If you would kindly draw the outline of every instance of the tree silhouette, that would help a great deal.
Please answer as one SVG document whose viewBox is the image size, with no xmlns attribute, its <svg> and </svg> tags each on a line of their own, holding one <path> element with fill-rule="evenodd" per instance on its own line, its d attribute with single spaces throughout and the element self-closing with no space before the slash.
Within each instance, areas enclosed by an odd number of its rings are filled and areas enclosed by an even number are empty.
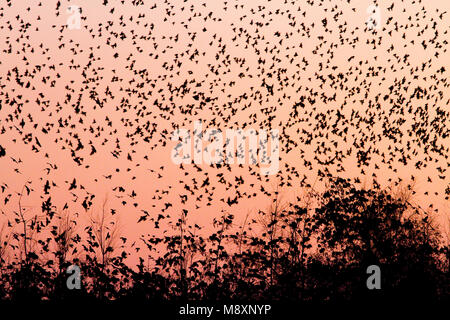
<svg viewBox="0 0 450 320">
<path fill-rule="evenodd" d="M 107 208 L 107 198 L 102 204 L 100 211 L 90 216 L 89 223 L 82 233 L 78 227 L 77 219 L 66 211 L 57 214 L 46 207 L 42 209 L 49 219 L 42 219 L 38 214 L 27 215 L 22 206 L 21 196 L 15 224 L 9 228 L 4 224 L 0 230 L 1 277 L 0 282 L 1 301 L 36 301 L 43 300 L 60 301 L 76 299 L 86 301 L 120 300 L 127 301 L 170 301 L 192 299 L 222 300 L 227 299 L 268 299 L 310 302 L 319 301 L 347 301 L 405 299 L 447 300 L 449 296 L 449 245 L 433 221 L 431 214 L 412 204 L 410 188 L 400 189 L 395 192 L 380 187 L 376 182 L 369 188 L 359 188 L 342 178 L 330 178 L 323 193 L 310 188 L 297 203 L 283 202 L 278 192 L 266 211 L 259 211 L 255 218 L 248 213 L 243 224 L 237 225 L 233 214 L 223 211 L 221 217 L 213 220 L 213 229 L 209 235 L 203 235 L 199 226 L 190 224 L 185 211 L 173 225 L 173 233 L 140 238 L 149 250 L 146 259 L 139 257 L 139 264 L 132 268 L 124 262 L 128 254 L 125 246 L 120 250 L 117 242 L 120 232 L 117 222 Z M 382 290 L 370 290 L 366 287 L 367 269 L 371 265 L 378 265 L 382 272 Z M 82 289 L 70 291 L 66 284 L 68 267 L 73 264 L 79 266 L 82 274 Z"/>
</svg>

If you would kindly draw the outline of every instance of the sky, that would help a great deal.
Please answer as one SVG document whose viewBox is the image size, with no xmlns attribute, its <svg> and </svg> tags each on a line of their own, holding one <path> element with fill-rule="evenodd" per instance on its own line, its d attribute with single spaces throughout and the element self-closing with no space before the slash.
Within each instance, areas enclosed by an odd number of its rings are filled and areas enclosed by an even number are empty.
<svg viewBox="0 0 450 320">
<path fill-rule="evenodd" d="M 449 208 L 448 194 L 449 102 L 449 54 L 450 2 L 441 0 L 423 1 L 226 1 L 0 1 L 0 143 L 6 154 L 0 158 L 1 213 L 4 221 L 13 219 L 24 184 L 34 191 L 21 200 L 29 217 L 41 214 L 41 204 L 50 197 L 55 210 L 60 213 L 65 207 L 82 225 L 89 222 L 90 213 L 100 211 L 104 200 L 122 225 L 122 234 L 132 242 L 167 229 L 167 225 L 157 230 L 150 220 L 161 213 L 175 222 L 186 209 L 188 222 L 211 227 L 212 220 L 226 212 L 235 214 L 238 221 L 269 206 L 277 189 L 287 201 L 296 201 L 310 186 L 322 191 L 321 173 L 328 171 L 335 176 L 357 179 L 358 184 L 369 186 L 374 177 L 382 186 L 413 183 L 416 192 L 411 201 L 430 211 L 443 229 L 448 228 Z M 268 143 L 279 151 L 279 172 L 262 176 L 259 166 L 266 167 L 258 157 L 256 165 L 249 162 L 247 149 L 245 163 L 226 166 L 209 165 L 203 160 L 195 165 L 174 163 L 172 153 L 178 142 L 171 139 L 176 128 L 194 136 L 195 121 L 202 121 L 203 130 L 278 130 L 281 140 Z M 87 211 L 82 205 L 85 200 L 92 205 Z M 226 203 L 237 197 L 237 204 Z M 208 146 L 205 133 L 203 148 Z M 378 22 L 371 25 L 371 16 Z"/>
</svg>

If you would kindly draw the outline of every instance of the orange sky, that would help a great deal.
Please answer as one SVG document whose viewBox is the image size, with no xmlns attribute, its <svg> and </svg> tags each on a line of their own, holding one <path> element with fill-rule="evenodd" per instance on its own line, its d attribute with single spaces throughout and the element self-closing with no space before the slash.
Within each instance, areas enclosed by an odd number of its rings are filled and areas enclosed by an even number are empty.
<svg viewBox="0 0 450 320">
<path fill-rule="evenodd" d="M 0 160 L 0 185 L 8 185 L 1 199 L 4 218 L 17 208 L 18 193 L 28 180 L 35 191 L 23 201 L 30 206 L 30 214 L 39 213 L 42 200 L 48 197 L 42 191 L 47 180 L 56 183 L 49 194 L 59 211 L 68 202 L 70 212 L 86 216 L 81 204 L 85 197 L 94 194 L 94 208 L 98 208 L 108 194 L 109 206 L 117 210 L 123 225 L 123 233 L 131 239 L 156 231 L 150 222 L 136 223 L 143 209 L 156 216 L 167 203 L 174 204 L 165 213 L 178 218 L 182 209 L 187 209 L 189 222 L 208 225 L 223 209 L 241 218 L 248 212 L 266 208 L 271 200 L 259 190 L 273 190 L 278 183 L 290 177 L 291 188 L 285 185 L 281 188 L 289 200 L 300 194 L 299 183 L 305 174 L 312 185 L 320 168 L 313 156 L 327 162 L 338 150 L 345 154 L 352 145 L 367 137 L 363 150 L 376 148 L 388 155 L 391 147 L 395 151 L 392 164 L 382 163 L 382 157 L 374 155 L 364 169 L 366 176 L 362 176 L 356 160 L 356 148 L 340 163 L 345 170 L 338 173 L 336 165 L 328 167 L 330 172 L 346 177 L 359 177 L 363 181 L 370 181 L 373 172 L 379 182 L 388 186 L 388 179 L 408 181 L 415 175 L 417 193 L 414 200 L 426 208 L 430 202 L 440 210 L 436 218 L 442 223 L 448 216 L 449 202 L 444 198 L 449 176 L 441 180 L 438 168 L 448 170 L 449 160 L 428 150 L 431 162 L 424 153 L 424 145 L 419 145 L 407 134 L 412 125 L 424 121 L 422 115 L 405 110 L 403 115 L 394 106 L 409 103 L 414 110 L 428 102 L 428 116 L 437 126 L 430 129 L 431 138 L 440 129 L 446 132 L 450 125 L 437 111 L 449 112 L 450 90 L 448 80 L 450 5 L 449 1 L 399 2 L 390 10 L 391 3 L 380 2 L 381 29 L 373 32 L 364 30 L 368 16 L 366 9 L 373 1 L 312 1 L 250 1 L 204 1 L 154 1 L 134 7 L 131 2 L 102 5 L 103 1 L 62 1 L 57 11 L 56 1 L 35 2 L 31 5 L 18 1 L 0 6 L 1 45 L 0 72 L 0 143 L 8 154 Z M 201 173 L 192 165 L 185 165 L 183 170 L 171 162 L 171 150 L 177 144 L 170 139 L 174 126 L 191 130 L 195 120 L 203 120 L 203 128 L 281 130 L 280 174 L 257 180 L 259 169 L 253 165 L 231 166 L 231 170 L 200 165 Z M 70 4 L 82 7 L 81 30 L 69 30 L 65 27 L 69 14 L 65 11 Z M 345 123 L 339 123 L 335 132 L 315 128 L 322 116 L 329 125 L 335 123 L 338 110 L 348 120 L 349 132 L 339 137 Z M 404 136 L 396 142 L 382 135 L 384 123 L 397 128 Z M 376 121 L 357 127 L 352 122 L 352 111 Z M 70 150 L 77 148 L 78 140 L 85 146 L 75 154 L 85 159 L 80 167 L 72 158 Z M 405 78 L 404 82 L 398 89 L 406 100 L 396 100 L 400 95 L 389 94 L 389 88 Z M 245 196 L 232 208 L 226 204 L 227 197 L 234 198 L 237 193 L 257 196 Z M 425 98 L 411 97 L 418 86 L 428 89 Z M 295 117 L 292 106 L 305 97 L 305 106 Z M 330 76 L 341 73 L 349 78 L 344 82 L 333 82 Z M 314 136 L 310 144 L 303 143 L 308 136 L 303 130 L 313 135 L 328 132 L 329 136 Z M 412 159 L 405 165 L 397 161 L 401 155 L 411 155 Z M 288 151 L 285 145 L 287 136 L 298 144 Z M 449 137 L 438 137 L 437 142 L 448 149 Z M 274 95 L 268 95 L 262 81 L 274 86 Z M 40 141 L 39 153 L 31 150 L 36 138 Z M 76 190 L 67 190 L 75 177 L 79 186 Z M 414 164 L 419 160 L 429 165 L 418 170 Z M 206 189 L 199 187 L 208 176 L 211 183 Z M 234 181 L 242 176 L 244 181 L 236 190 Z M 287 171 L 288 167 L 296 168 L 300 178 Z M 33 143 L 26 143 L 22 140 L 30 132 Z M 305 161 L 312 161 L 312 170 L 304 166 Z M 21 76 L 22 86 L 16 82 L 16 72 Z M 13 97 L 22 105 L 9 105 Z M 180 197 L 188 194 L 188 200 L 182 204 Z M 210 102 L 193 98 L 199 94 Z M 268 127 L 268 113 L 272 118 L 272 127 Z M 98 152 L 91 156 L 91 143 Z M 380 109 L 374 108 L 378 94 Z M 10 200 L 5 206 L 3 200 L 10 194 Z M 228 184 L 220 183 L 221 173 Z M 91 97 L 98 97 L 102 107 Z M 181 87 L 187 81 L 185 91 Z"/>
</svg>

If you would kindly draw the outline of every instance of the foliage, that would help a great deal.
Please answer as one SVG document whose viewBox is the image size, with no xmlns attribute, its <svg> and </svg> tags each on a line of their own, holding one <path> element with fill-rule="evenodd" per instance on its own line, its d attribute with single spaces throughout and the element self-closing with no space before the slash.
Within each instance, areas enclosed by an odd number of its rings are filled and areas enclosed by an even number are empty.
<svg viewBox="0 0 450 320">
<path fill-rule="evenodd" d="M 112 300 L 133 301 L 147 300 L 157 301 L 178 300 L 265 299 L 303 301 L 352 301 L 370 298 L 385 299 L 416 299 L 449 300 L 449 247 L 426 212 L 410 204 L 408 197 L 383 190 L 376 184 L 370 189 L 358 189 L 346 179 L 331 179 L 324 193 L 309 192 L 304 200 L 296 204 L 283 204 L 277 197 L 267 211 L 260 211 L 257 218 L 247 217 L 242 225 L 237 225 L 233 214 L 225 212 L 213 222 L 214 231 L 208 236 L 200 235 L 200 226 L 189 224 L 185 210 L 173 225 L 173 234 L 154 235 L 142 240 L 149 252 L 148 257 L 139 257 L 139 264 L 132 269 L 125 263 L 131 248 L 119 245 L 120 230 L 115 220 L 108 214 L 104 203 L 100 214 L 92 218 L 84 234 L 78 231 L 76 219 L 66 212 L 56 214 L 50 205 L 43 207 L 44 218 L 36 215 L 28 217 L 20 203 L 15 226 L 1 226 L 0 231 L 0 299 L 4 301 L 27 301 L 76 299 L 86 301 Z M 380 266 L 382 273 L 382 291 L 368 290 L 366 286 L 366 268 L 373 264 Z M 82 286 L 81 290 L 69 290 L 66 285 L 68 265 L 76 264 L 81 268 Z"/>
</svg>

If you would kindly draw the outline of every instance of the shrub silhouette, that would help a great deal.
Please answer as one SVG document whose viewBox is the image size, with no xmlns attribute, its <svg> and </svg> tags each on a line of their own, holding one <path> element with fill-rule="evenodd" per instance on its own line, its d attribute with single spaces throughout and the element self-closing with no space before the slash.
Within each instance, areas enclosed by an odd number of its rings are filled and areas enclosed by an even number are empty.
<svg viewBox="0 0 450 320">
<path fill-rule="evenodd" d="M 376 183 L 369 189 L 358 189 L 346 179 L 331 179 L 323 193 L 309 192 L 303 203 L 283 203 L 277 196 L 268 210 L 259 212 L 256 218 L 247 217 L 242 225 L 237 225 L 233 214 L 225 212 L 213 222 L 213 231 L 208 236 L 200 235 L 200 227 L 189 224 L 185 210 L 173 225 L 173 233 L 142 238 L 149 251 L 149 256 L 140 257 L 138 265 L 131 267 L 124 262 L 132 249 L 118 245 L 119 229 L 110 222 L 104 202 L 99 219 L 92 219 L 84 234 L 78 230 L 77 221 L 66 212 L 58 214 L 52 211 L 51 205 L 41 208 L 46 218 L 35 215 L 27 217 L 20 203 L 15 226 L 0 228 L 0 300 L 5 301 L 76 300 L 89 301 L 117 300 L 122 301 L 175 301 L 180 300 L 267 299 L 311 302 L 322 301 L 355 301 L 363 299 L 414 299 L 449 300 L 449 247 L 427 213 L 411 204 L 408 198 L 382 189 Z M 366 268 L 374 264 L 380 266 L 382 273 L 382 291 L 368 290 L 366 286 Z M 82 277 L 82 289 L 70 291 L 66 285 L 67 278 L 66 269 L 73 264 L 80 266 Z"/>
</svg>

